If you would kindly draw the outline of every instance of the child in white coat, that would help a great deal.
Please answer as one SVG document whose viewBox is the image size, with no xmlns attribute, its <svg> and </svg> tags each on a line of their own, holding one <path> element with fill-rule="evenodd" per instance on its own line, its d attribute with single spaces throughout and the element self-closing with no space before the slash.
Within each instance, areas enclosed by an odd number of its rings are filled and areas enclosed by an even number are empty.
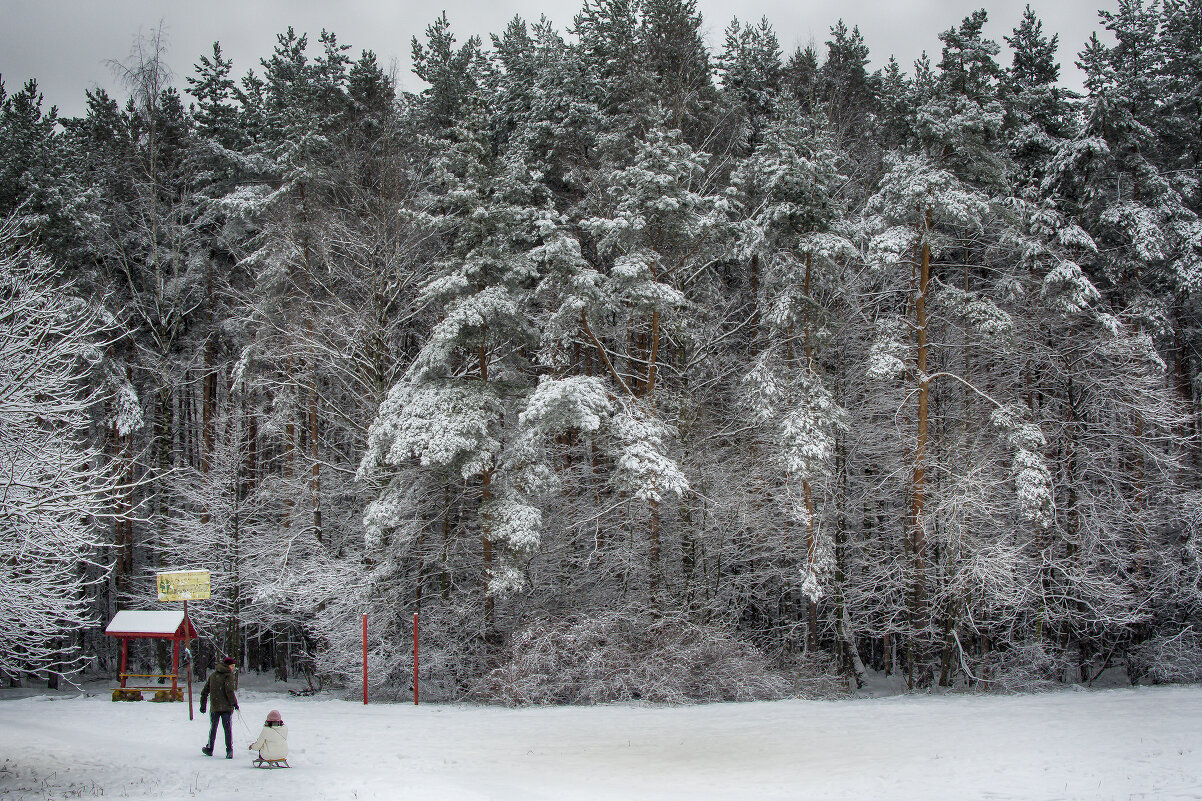
<svg viewBox="0 0 1202 801">
<path fill-rule="evenodd" d="M 249 746 L 250 750 L 258 750 L 259 757 L 255 764 L 265 763 L 282 764 L 287 767 L 286 757 L 288 752 L 287 741 L 287 730 L 278 711 L 272 710 L 268 714 L 263 728 L 257 740 Z"/>
</svg>

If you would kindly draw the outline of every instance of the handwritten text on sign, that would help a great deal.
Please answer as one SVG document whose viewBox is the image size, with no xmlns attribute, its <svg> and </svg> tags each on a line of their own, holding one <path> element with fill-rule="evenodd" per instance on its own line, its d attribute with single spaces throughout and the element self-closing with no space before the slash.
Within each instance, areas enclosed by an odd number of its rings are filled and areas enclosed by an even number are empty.
<svg viewBox="0 0 1202 801">
<path fill-rule="evenodd" d="M 202 571 L 172 572 L 155 574 L 159 601 L 183 601 L 202 600 L 210 598 L 210 571 Z"/>
</svg>

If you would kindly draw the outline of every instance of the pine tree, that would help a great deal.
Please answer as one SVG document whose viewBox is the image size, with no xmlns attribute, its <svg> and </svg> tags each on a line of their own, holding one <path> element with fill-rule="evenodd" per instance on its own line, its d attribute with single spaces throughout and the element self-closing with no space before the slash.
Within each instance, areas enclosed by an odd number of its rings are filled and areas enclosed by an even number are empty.
<svg viewBox="0 0 1202 801">
<path fill-rule="evenodd" d="M 575 19 L 571 32 L 578 38 L 580 57 L 585 64 L 589 84 L 586 98 L 628 132 L 633 132 L 645 115 L 645 108 L 655 100 L 651 92 L 652 80 L 645 63 L 642 38 L 639 31 L 641 7 L 637 0 L 587 0 Z"/>
<path fill-rule="evenodd" d="M 462 120 L 464 105 L 470 96 L 486 82 L 487 66 L 480 39 L 473 36 L 461 47 L 456 49 L 456 40 L 445 12 L 426 28 L 426 45 L 413 36 L 411 47 L 414 73 L 429 86 L 421 93 L 432 130 L 447 132 Z"/>
<path fill-rule="evenodd" d="M 683 133 L 686 142 L 699 145 L 709 134 L 712 124 L 707 117 L 716 98 L 708 49 L 701 34 L 702 18 L 697 12 L 695 0 L 642 0 L 641 31 L 642 47 L 652 79 L 653 97 L 668 110 L 667 124 Z"/>
<path fill-rule="evenodd" d="M 739 110 L 742 124 L 746 127 L 746 147 L 752 150 L 759 144 L 762 130 L 776 114 L 779 94 L 783 83 L 784 71 L 778 39 L 765 17 L 758 25 L 742 27 L 737 19 L 732 21 L 726 32 L 725 48 L 719 62 L 722 89 L 731 104 Z"/>
<path fill-rule="evenodd" d="M 800 590 L 809 606 L 807 642 L 811 648 L 818 645 L 818 600 L 830 593 L 834 571 L 833 538 L 827 530 L 831 519 L 819 509 L 823 483 L 833 475 L 836 434 L 846 419 L 824 377 L 819 343 L 825 311 L 816 298 L 833 286 L 836 267 L 858 255 L 851 242 L 832 231 L 841 215 L 832 200 L 840 176 L 832 169 L 838 158 L 825 132 L 805 130 L 787 103 L 781 120 L 769 129 L 762 144 L 742 164 L 731 179 L 750 218 L 744 222 L 741 249 L 755 274 L 757 317 L 768 331 L 767 344 L 747 375 L 752 415 L 766 429 L 785 481 L 782 494 L 788 503 L 784 518 L 805 531 Z"/>
<path fill-rule="evenodd" d="M 971 181 L 991 185 L 1002 185 L 1006 167 L 999 154 L 1004 110 L 998 98 L 1001 69 L 993 58 L 999 51 L 998 44 L 981 36 L 987 16 L 983 9 L 964 19 L 959 28 L 953 27 L 939 35 L 944 44 L 934 96 L 927 102 L 918 106 L 916 125 L 917 134 L 926 152 L 960 176 Z"/>
<path fill-rule="evenodd" d="M 816 107 L 818 95 L 818 78 L 819 60 L 817 51 L 811 43 L 805 48 L 797 48 L 784 63 L 784 85 L 794 97 L 804 113 L 809 113 Z"/>
<path fill-rule="evenodd" d="M 1002 78 L 1007 116 L 1006 124 L 1007 134 L 1012 141 L 1011 154 L 1019 168 L 1016 183 L 1034 197 L 1039 193 L 1038 185 L 1043 180 L 1047 162 L 1060 148 L 1062 140 L 1072 134 L 1073 116 L 1066 94 L 1058 85 L 1060 69 L 1056 59 L 1058 35 L 1047 38 L 1042 31 L 1042 23 L 1027 5 L 1022 21 L 1005 40 L 1012 51 L 1012 65 Z"/>
<path fill-rule="evenodd" d="M 192 112 L 200 135 L 211 139 L 223 146 L 231 149 L 237 146 L 237 110 L 231 102 L 234 96 L 235 82 L 230 76 L 233 66 L 231 61 L 223 58 L 219 42 L 214 42 L 211 59 L 207 56 L 201 56 L 195 67 L 196 76 L 188 76 L 189 93 L 198 101 Z"/>
<path fill-rule="evenodd" d="M 841 18 L 831 29 L 831 39 L 826 42 L 827 50 L 826 58 L 819 71 L 819 94 L 823 99 L 827 115 L 840 134 L 841 140 L 848 143 L 858 140 L 867 133 L 867 120 L 876 112 L 877 92 L 874 79 L 867 71 L 869 50 L 857 26 L 849 30 Z"/>
<path fill-rule="evenodd" d="M 31 79 L 16 94 L 8 95 L 0 79 L 0 206 L 0 214 L 5 218 L 19 211 L 25 226 L 36 227 L 40 238 L 48 247 L 61 246 L 61 239 L 69 230 L 68 216 L 72 205 L 69 201 L 70 189 L 62 172 L 62 155 L 57 133 L 58 121 L 56 108 L 42 111 L 43 96 L 38 89 L 36 81 Z"/>
<path fill-rule="evenodd" d="M 479 105 L 456 132 L 456 142 L 436 159 L 427 225 L 446 239 L 446 254 L 423 291 L 423 301 L 438 310 L 438 318 L 426 342 L 399 383 L 390 390 L 372 426 L 360 474 L 367 477 L 392 470 L 394 474 L 366 515 L 377 532 L 400 523 L 385 511 L 397 508 L 397 496 L 407 490 L 403 469 L 415 460 L 423 470 L 433 471 L 442 482 L 479 481 L 478 514 L 486 635 L 494 637 L 494 592 L 510 589 L 515 573 L 494 561 L 498 533 L 517 554 L 538 544 L 537 531 L 518 532 L 512 525 L 513 488 L 499 471 L 504 461 L 505 431 L 516 415 L 510 406 L 525 393 L 532 373 L 522 352 L 535 342 L 528 320 L 528 297 L 537 274 L 528 252 L 535 245 L 542 193 L 519 154 L 502 159 L 491 153 L 483 109 Z"/>
</svg>

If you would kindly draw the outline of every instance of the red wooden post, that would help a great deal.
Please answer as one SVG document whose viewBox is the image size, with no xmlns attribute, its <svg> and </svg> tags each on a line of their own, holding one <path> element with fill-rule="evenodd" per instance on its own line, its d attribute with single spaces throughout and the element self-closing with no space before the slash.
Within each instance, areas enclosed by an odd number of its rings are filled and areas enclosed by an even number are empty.
<svg viewBox="0 0 1202 801">
<path fill-rule="evenodd" d="M 414 648 L 413 665 L 413 682 L 414 704 L 418 705 L 419 701 L 418 678 L 419 680 L 418 643 L 418 614 L 416 611 L 413 616 L 413 644 Z"/>
<path fill-rule="evenodd" d="M 172 696 L 171 700 L 174 700 L 174 696 L 178 689 L 178 668 L 180 643 L 179 639 L 172 637 L 172 689 L 171 687 Z"/>
<path fill-rule="evenodd" d="M 185 636 L 185 652 L 187 676 L 188 700 L 189 719 L 193 721 L 192 676 L 192 662 L 190 650 L 190 636 L 191 626 L 188 611 L 187 601 L 183 601 Z"/>
<path fill-rule="evenodd" d="M 365 612 L 362 616 L 363 663 L 363 701 L 364 705 L 368 705 L 368 664 L 367 641 L 367 615 Z"/>
<path fill-rule="evenodd" d="M 120 683 L 121 688 L 124 689 L 126 685 L 127 664 L 128 650 L 128 638 L 126 637 L 121 638 L 122 644 L 121 670 Z"/>
</svg>

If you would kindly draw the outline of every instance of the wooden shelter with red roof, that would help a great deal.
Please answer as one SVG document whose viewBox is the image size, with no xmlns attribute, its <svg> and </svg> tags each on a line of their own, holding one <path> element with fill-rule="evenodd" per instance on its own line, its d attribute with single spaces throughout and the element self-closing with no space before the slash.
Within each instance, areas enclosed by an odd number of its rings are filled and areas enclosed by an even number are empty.
<svg viewBox="0 0 1202 801">
<path fill-rule="evenodd" d="M 179 673 L 180 644 L 197 638 L 197 632 L 183 610 L 147 611 L 122 610 L 118 612 L 105 629 L 106 635 L 120 638 L 122 643 L 121 670 L 119 676 L 120 686 L 113 690 L 113 700 L 142 700 L 142 691 L 155 691 L 154 701 L 183 701 L 183 695 L 178 683 Z M 172 642 L 172 674 L 128 674 L 128 647 L 130 639 L 164 639 Z M 160 686 L 140 686 L 127 684 L 128 679 L 163 680 L 171 678 L 171 687 L 169 691 Z"/>
</svg>

